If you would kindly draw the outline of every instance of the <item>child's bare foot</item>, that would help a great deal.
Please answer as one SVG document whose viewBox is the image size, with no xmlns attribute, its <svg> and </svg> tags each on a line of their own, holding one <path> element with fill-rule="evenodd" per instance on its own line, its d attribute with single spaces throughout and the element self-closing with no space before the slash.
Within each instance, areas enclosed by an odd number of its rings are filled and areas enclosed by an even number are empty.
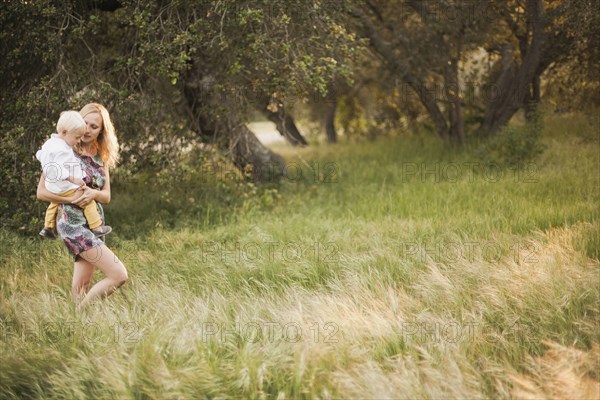
<svg viewBox="0 0 600 400">
<path fill-rule="evenodd" d="M 111 232 L 112 230 L 113 229 L 109 226 L 104 225 L 94 229 L 91 229 L 91 232 L 95 234 L 96 237 L 101 237 Z"/>
</svg>

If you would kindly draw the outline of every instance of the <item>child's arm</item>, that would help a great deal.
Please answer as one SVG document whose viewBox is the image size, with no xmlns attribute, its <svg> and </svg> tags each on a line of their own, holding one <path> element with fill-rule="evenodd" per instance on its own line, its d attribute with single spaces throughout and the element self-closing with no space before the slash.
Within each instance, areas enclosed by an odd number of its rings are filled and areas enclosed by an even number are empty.
<svg viewBox="0 0 600 400">
<path fill-rule="evenodd" d="M 71 177 L 73 176 L 69 176 L 66 180 L 81 187 L 86 185 L 84 181 L 82 179 Z"/>
<path fill-rule="evenodd" d="M 36 194 L 38 199 L 43 201 L 59 203 L 66 204 L 73 203 L 81 197 L 82 192 L 79 188 L 74 195 L 67 197 L 63 197 L 55 194 L 47 190 L 45 186 L 45 175 L 42 173 L 40 180 L 38 184 L 37 190 Z"/>
</svg>

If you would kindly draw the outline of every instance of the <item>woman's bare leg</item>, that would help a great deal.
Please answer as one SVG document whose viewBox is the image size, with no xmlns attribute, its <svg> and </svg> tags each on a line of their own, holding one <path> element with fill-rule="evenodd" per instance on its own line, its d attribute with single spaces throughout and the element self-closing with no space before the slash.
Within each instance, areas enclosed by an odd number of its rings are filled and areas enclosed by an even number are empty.
<svg viewBox="0 0 600 400">
<path fill-rule="evenodd" d="M 85 260 L 80 257 L 74 262 L 74 267 L 71 296 L 74 302 L 78 304 L 82 301 L 85 296 L 87 292 L 96 267 L 92 264 Z"/>
<path fill-rule="evenodd" d="M 127 271 L 121 262 L 108 247 L 102 245 L 79 254 L 81 257 L 93 266 L 101 270 L 107 276 L 92 287 L 79 304 L 80 308 L 84 307 L 94 300 L 105 297 L 111 294 L 128 280 L 128 276 Z"/>
</svg>

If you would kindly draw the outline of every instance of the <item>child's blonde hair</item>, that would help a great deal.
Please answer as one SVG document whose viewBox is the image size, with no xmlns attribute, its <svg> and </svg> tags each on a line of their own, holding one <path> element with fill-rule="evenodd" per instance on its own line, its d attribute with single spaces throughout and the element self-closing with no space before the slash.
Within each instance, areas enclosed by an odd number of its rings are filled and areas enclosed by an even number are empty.
<svg viewBox="0 0 600 400">
<path fill-rule="evenodd" d="M 56 125 L 56 129 L 59 134 L 65 131 L 68 133 L 72 133 L 72 132 L 86 129 L 86 124 L 83 118 L 79 112 L 71 110 L 61 112 L 59 119 Z"/>
</svg>

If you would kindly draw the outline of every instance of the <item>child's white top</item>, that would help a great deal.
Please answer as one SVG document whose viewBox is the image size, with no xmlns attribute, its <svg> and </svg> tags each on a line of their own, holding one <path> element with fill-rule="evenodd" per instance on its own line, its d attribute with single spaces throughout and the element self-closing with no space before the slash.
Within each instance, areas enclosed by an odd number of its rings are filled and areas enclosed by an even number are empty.
<svg viewBox="0 0 600 400">
<path fill-rule="evenodd" d="M 36 152 L 36 158 L 41 162 L 43 171 L 45 174 L 45 185 L 46 189 L 55 194 L 62 194 L 79 187 L 77 185 L 67 181 L 69 176 L 80 179 L 84 179 L 85 174 L 81 166 L 80 160 L 76 157 L 72 149 L 59 135 L 55 133 L 45 142 L 40 150 Z"/>
</svg>

